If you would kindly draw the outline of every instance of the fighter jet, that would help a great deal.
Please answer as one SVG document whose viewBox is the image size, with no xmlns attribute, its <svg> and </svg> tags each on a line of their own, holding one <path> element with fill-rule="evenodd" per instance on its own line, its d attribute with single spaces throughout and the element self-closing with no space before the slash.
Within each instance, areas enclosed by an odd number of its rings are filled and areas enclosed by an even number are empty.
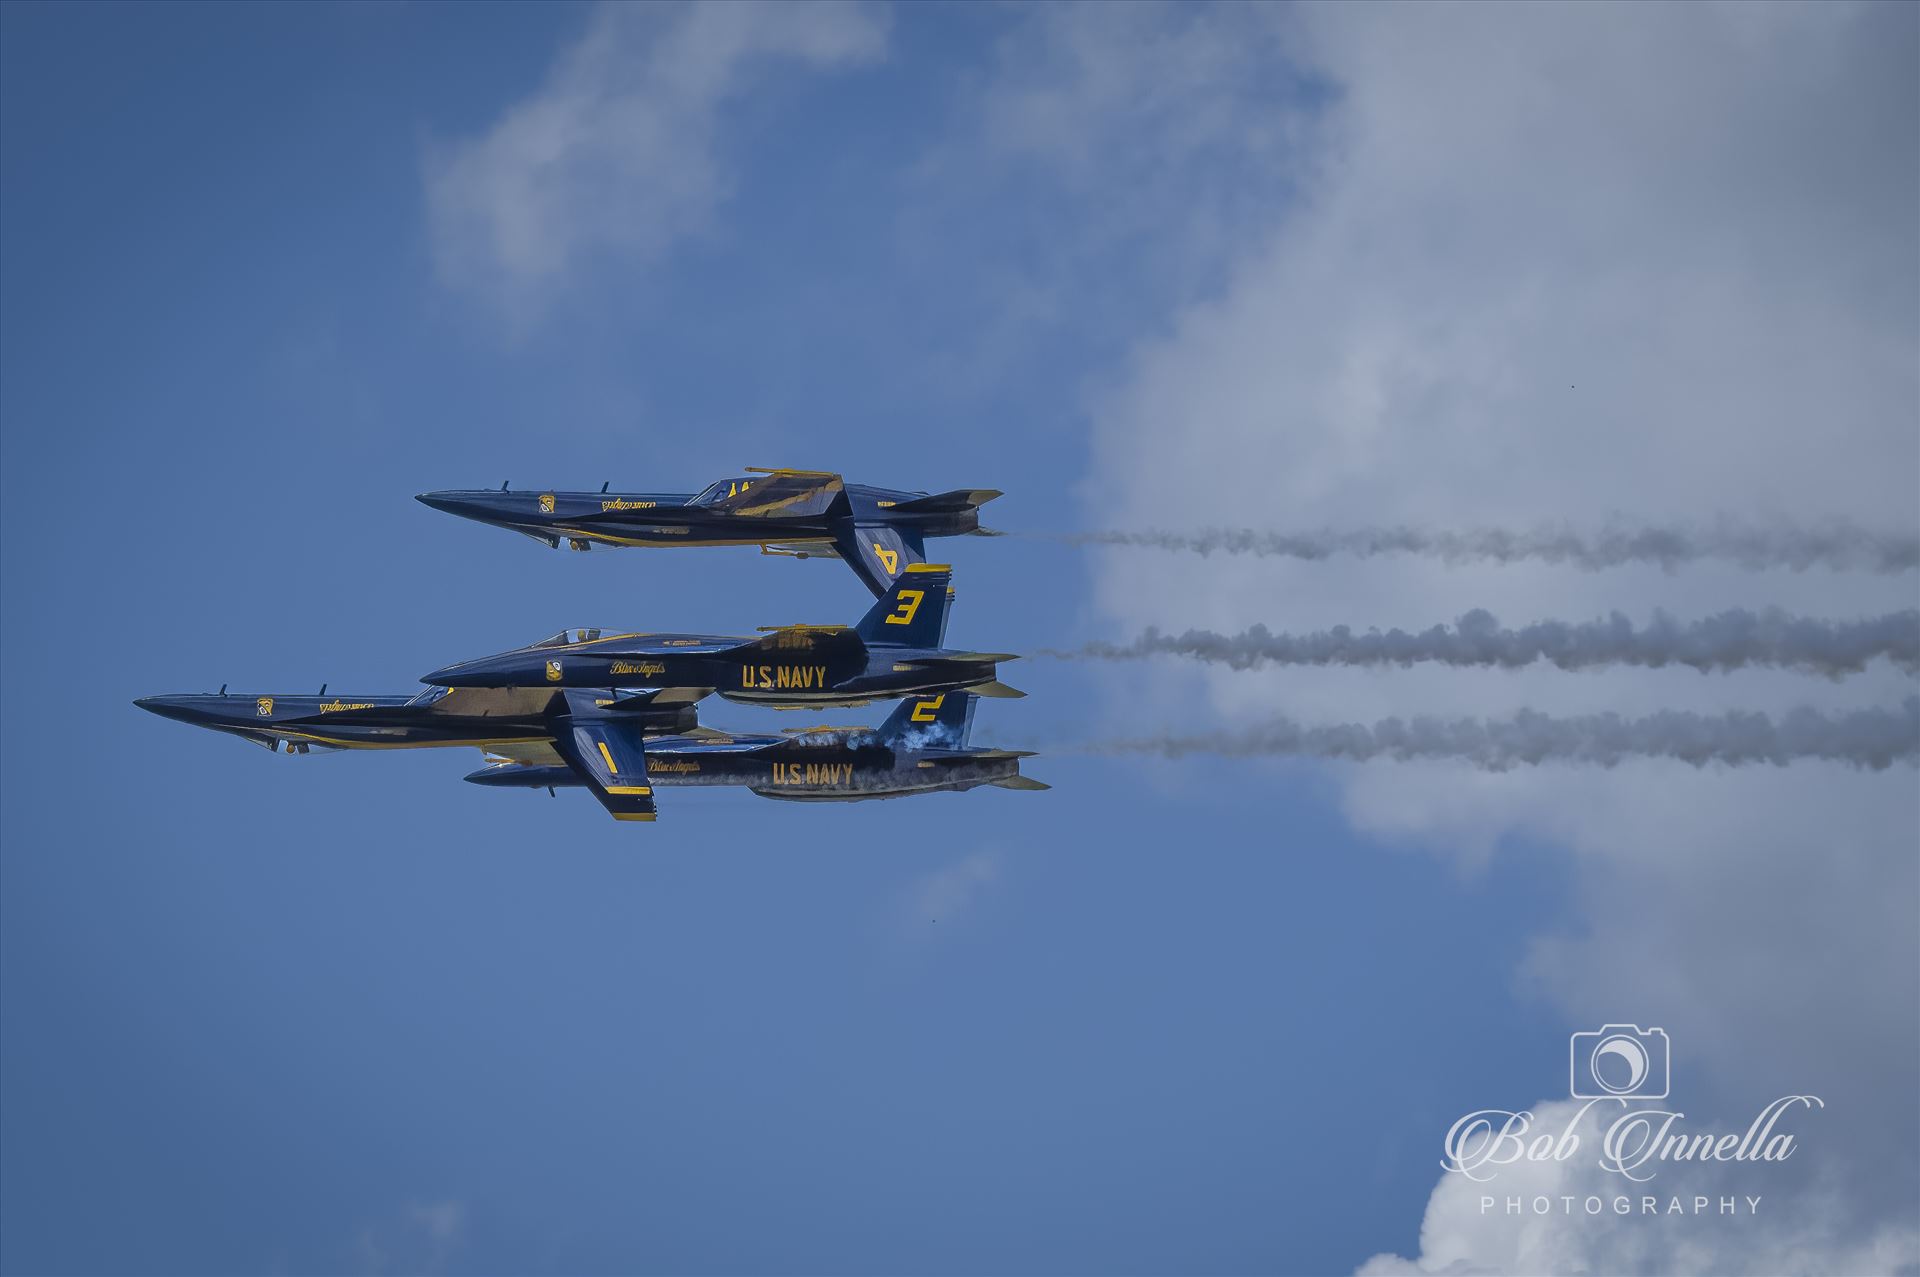
<svg viewBox="0 0 1920 1277">
<path fill-rule="evenodd" d="M 737 737 L 698 727 L 692 704 L 674 692 L 517 689 L 433 689 L 411 697 L 264 696 L 219 694 L 156 696 L 135 701 L 139 707 L 172 719 L 235 735 L 289 755 L 318 750 L 479 746 L 489 765 L 468 778 L 489 785 L 588 787 L 617 820 L 653 821 L 655 784 L 743 783 L 771 796 L 811 800 L 875 798 L 993 784 L 1016 789 L 1047 788 L 1018 774 L 1021 752 L 971 749 L 965 745 L 973 698 L 956 692 L 904 703 L 881 729 L 818 729 L 777 737 Z"/>
<path fill-rule="evenodd" d="M 734 736 L 711 732 L 642 740 L 630 732 L 615 742 L 603 734 L 576 744 L 565 765 L 541 765 L 503 758 L 465 778 L 490 787 L 589 787 L 620 818 L 630 818 L 610 800 L 622 794 L 673 786 L 736 785 L 765 797 L 794 801 L 861 801 L 993 785 L 1014 790 L 1046 790 L 1049 786 L 1020 774 L 1019 760 L 1032 752 L 970 748 L 967 741 L 977 698 L 967 692 L 951 692 L 901 702 L 880 729 L 815 727 L 775 736 Z"/>
<path fill-rule="evenodd" d="M 764 552 L 805 558 L 836 555 L 848 563 L 877 597 L 910 565 L 924 562 L 926 537 L 996 534 L 979 526 L 979 506 L 1003 494 L 992 489 L 963 489 L 937 494 L 847 484 L 834 472 L 749 468 L 745 474 L 718 481 L 696 494 L 547 491 L 444 491 L 421 494 L 417 499 L 433 508 L 528 535 L 557 549 L 564 542 L 580 552 L 595 546 L 759 545 Z"/>
<path fill-rule="evenodd" d="M 950 650 L 942 646 L 951 597 L 951 568 L 945 565 L 911 564 L 856 626 L 795 625 L 765 629 L 759 638 L 677 633 L 603 633 L 598 630 L 565 631 L 530 646 L 444 668 L 423 676 L 424 683 L 460 688 L 643 687 L 701 694 L 715 690 L 728 699 L 791 709 L 864 704 L 872 700 L 968 689 L 984 696 L 1018 697 L 1024 694 L 997 681 L 997 663 L 1017 659 L 1009 654 Z"/>
<path fill-rule="evenodd" d="M 378 749 L 471 746 L 548 761 L 559 757 L 547 746 L 576 708 L 553 689 L 451 689 L 434 686 L 414 695 L 327 696 L 324 684 L 319 695 L 244 695 L 227 693 L 153 696 L 134 701 L 135 705 L 166 718 L 238 736 L 273 750 L 302 755 L 314 749 Z M 581 699 L 577 704 L 648 734 L 682 733 L 699 727 L 693 703 L 700 697 L 680 690 L 610 690 Z"/>
<path fill-rule="evenodd" d="M 376 749 L 478 746 L 493 760 L 512 759 L 534 766 L 593 768 L 603 777 L 595 791 L 617 819 L 652 820 L 651 792 L 644 783 L 616 777 L 613 749 L 632 751 L 650 734 L 700 732 L 691 697 L 677 691 L 613 690 L 598 693 L 536 689 L 428 689 L 412 697 L 386 696 L 326 697 L 324 686 L 318 696 L 210 694 L 157 696 L 136 700 L 135 705 L 168 718 L 242 737 L 276 751 L 304 755 L 316 749 Z"/>
</svg>

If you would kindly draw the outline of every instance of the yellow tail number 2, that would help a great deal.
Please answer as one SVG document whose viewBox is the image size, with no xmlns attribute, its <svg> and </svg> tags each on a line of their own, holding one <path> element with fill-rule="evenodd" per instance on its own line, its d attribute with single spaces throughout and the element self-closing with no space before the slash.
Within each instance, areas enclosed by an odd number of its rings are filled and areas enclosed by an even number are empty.
<svg viewBox="0 0 1920 1277">
<path fill-rule="evenodd" d="M 884 618 L 886 623 L 906 625 L 911 623 L 924 597 L 924 590 L 900 590 L 898 606 L 895 611 Z"/>
<path fill-rule="evenodd" d="M 931 723 L 936 721 L 936 713 L 944 701 L 944 693 L 931 699 L 921 701 L 915 706 L 910 715 L 911 721 L 923 723 Z"/>
</svg>

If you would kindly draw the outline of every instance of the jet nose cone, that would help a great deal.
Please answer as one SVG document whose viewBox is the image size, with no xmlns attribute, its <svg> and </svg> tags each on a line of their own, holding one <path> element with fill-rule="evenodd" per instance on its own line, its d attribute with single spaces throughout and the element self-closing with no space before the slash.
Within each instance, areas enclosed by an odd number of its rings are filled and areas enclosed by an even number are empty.
<svg viewBox="0 0 1920 1277">
<path fill-rule="evenodd" d="M 434 686 L 450 687 L 483 686 L 487 684 L 480 678 L 483 662 L 465 662 L 450 665 L 421 676 L 420 682 Z"/>
<path fill-rule="evenodd" d="M 165 718 L 177 721 L 191 722 L 198 717 L 189 703 L 189 698 L 169 696 L 151 696 L 137 699 L 133 702 L 137 707 Z"/>
<path fill-rule="evenodd" d="M 417 495 L 415 499 L 428 507 L 442 512 L 458 514 L 463 512 L 458 494 L 451 492 L 430 492 Z"/>
</svg>

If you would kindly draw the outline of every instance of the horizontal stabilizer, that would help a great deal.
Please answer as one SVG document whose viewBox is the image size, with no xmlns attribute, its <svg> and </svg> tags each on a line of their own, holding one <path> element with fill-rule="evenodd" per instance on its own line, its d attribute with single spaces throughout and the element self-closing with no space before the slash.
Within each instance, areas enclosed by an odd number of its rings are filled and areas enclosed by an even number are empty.
<svg viewBox="0 0 1920 1277">
<path fill-rule="evenodd" d="M 896 663 L 905 666 L 924 666 L 947 662 L 993 664 L 1013 661 L 1021 658 L 1015 654 L 975 652 L 943 652 L 925 657 L 908 657 Z"/>
<path fill-rule="evenodd" d="M 965 690 L 983 697 L 1003 699 L 1023 699 L 1027 694 L 996 680 L 968 686 Z"/>
<path fill-rule="evenodd" d="M 970 756 L 980 761 L 992 761 L 1013 760 L 1035 756 L 1035 751 L 1025 750 L 985 749 L 971 752 Z"/>
<path fill-rule="evenodd" d="M 1002 491 L 989 489 L 962 489 L 898 502 L 890 508 L 897 513 L 932 513 L 957 512 L 975 508 L 1003 495 Z"/>
<path fill-rule="evenodd" d="M 1011 790 L 1028 791 L 1044 791 L 1050 789 L 1050 785 L 1022 775 L 1016 775 L 989 782 L 997 786 Z"/>
</svg>

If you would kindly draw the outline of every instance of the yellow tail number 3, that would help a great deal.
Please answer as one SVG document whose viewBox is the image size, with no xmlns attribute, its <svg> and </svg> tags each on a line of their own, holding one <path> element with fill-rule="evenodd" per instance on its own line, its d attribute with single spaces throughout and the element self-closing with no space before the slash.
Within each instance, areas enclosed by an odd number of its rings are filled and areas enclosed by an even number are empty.
<svg viewBox="0 0 1920 1277">
<path fill-rule="evenodd" d="M 898 605 L 895 611 L 884 618 L 885 623 L 906 625 L 911 623 L 924 597 L 924 591 L 908 589 L 900 591 Z"/>
<path fill-rule="evenodd" d="M 873 548 L 877 558 L 886 571 L 890 576 L 898 574 L 899 555 L 897 551 L 883 547 L 879 542 L 873 542 Z"/>
</svg>

